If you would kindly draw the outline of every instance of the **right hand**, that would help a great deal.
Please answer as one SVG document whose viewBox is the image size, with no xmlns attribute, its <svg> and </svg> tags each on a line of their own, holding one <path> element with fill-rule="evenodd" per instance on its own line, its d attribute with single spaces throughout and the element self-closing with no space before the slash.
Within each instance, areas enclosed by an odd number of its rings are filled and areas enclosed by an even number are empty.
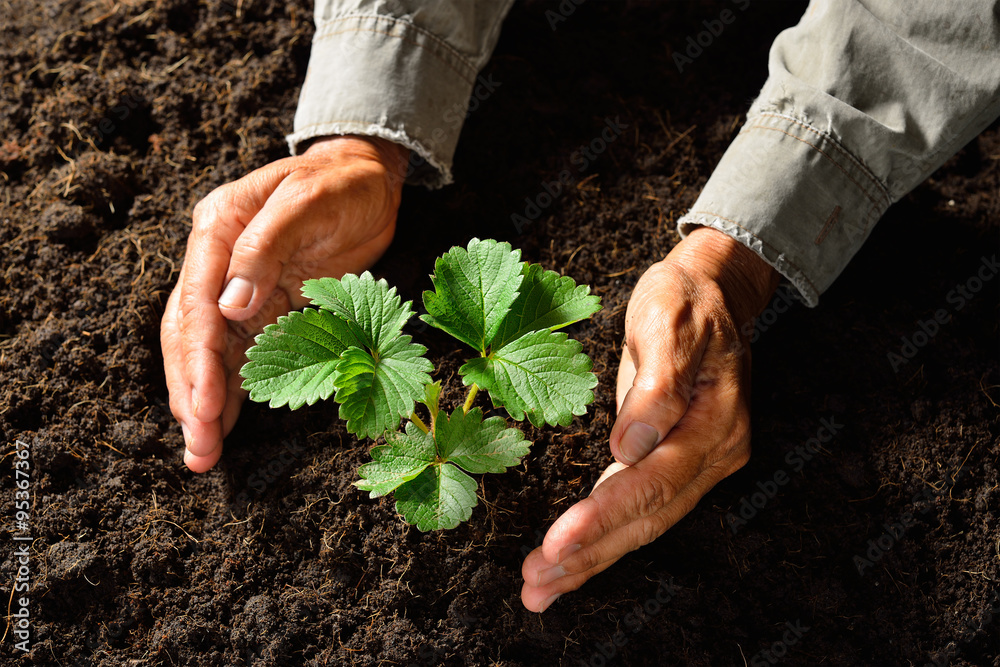
<svg viewBox="0 0 1000 667">
<path fill-rule="evenodd" d="M 255 335 L 283 314 L 309 304 L 299 293 L 304 279 L 359 273 L 375 263 L 392 241 L 409 151 L 403 147 L 374 137 L 338 136 L 317 140 L 302 155 L 279 160 L 213 191 L 195 207 L 184 263 L 177 284 L 169 298 L 161 325 L 161 343 L 172 414 L 181 423 L 186 449 L 183 461 L 196 473 L 212 468 L 221 456 L 223 438 L 231 431 L 246 395 L 239 372 Z"/>
<path fill-rule="evenodd" d="M 678 244 L 665 259 L 651 266 L 635 285 L 625 316 L 625 337 L 617 381 L 618 415 L 610 434 L 610 445 L 617 462 L 608 467 L 590 494 L 563 513 L 548 530 L 542 545 L 527 556 L 523 564 L 522 602 L 528 610 L 543 612 L 562 594 L 576 589 L 626 554 L 658 538 L 687 514 L 712 487 L 744 465 L 750 456 L 750 350 L 745 327 L 769 303 L 781 275 L 754 252 L 726 234 L 700 226 Z"/>
</svg>

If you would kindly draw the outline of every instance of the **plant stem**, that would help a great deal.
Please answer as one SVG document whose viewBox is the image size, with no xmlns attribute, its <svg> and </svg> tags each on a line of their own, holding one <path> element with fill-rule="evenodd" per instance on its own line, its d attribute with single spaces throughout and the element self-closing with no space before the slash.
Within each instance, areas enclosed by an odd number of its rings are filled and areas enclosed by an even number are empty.
<svg viewBox="0 0 1000 667">
<path fill-rule="evenodd" d="M 425 433 L 429 433 L 429 429 L 414 411 L 410 416 L 410 420 L 422 431 Z"/>
<path fill-rule="evenodd" d="M 468 413 L 472 406 L 477 395 L 479 389 L 477 384 L 473 383 L 470 390 L 463 407 L 463 413 Z"/>
</svg>

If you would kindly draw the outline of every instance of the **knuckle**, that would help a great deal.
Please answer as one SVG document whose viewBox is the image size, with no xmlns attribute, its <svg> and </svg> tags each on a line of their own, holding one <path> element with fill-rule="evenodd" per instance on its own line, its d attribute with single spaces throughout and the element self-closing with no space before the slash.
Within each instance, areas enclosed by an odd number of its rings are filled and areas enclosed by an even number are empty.
<svg viewBox="0 0 1000 667">
<path fill-rule="evenodd" d="M 290 196 L 294 201 L 296 206 L 302 209 L 311 209 L 325 204 L 330 201 L 332 196 L 336 195 L 339 189 L 336 181 L 332 182 L 328 179 L 318 178 L 316 172 L 311 169 L 294 171 L 285 181 L 289 190 Z"/>
<path fill-rule="evenodd" d="M 747 446 L 736 451 L 732 457 L 730 457 L 730 463 L 726 471 L 726 477 L 733 474 L 745 466 L 750 461 L 750 450 Z"/>
<path fill-rule="evenodd" d="M 205 217 L 206 213 L 213 207 L 213 197 L 211 193 L 196 203 L 193 209 L 193 216 L 196 224 Z"/>
<path fill-rule="evenodd" d="M 178 305 L 180 314 L 180 328 L 182 332 L 189 326 L 199 307 L 199 303 L 195 294 L 187 290 L 182 290 L 180 296 Z"/>
<path fill-rule="evenodd" d="M 169 399 L 169 408 L 174 418 L 178 420 L 182 419 L 184 406 L 177 392 L 171 392 Z"/>
<path fill-rule="evenodd" d="M 651 473 L 647 476 L 643 476 L 636 490 L 636 498 L 639 504 L 637 508 L 637 515 L 647 517 L 660 511 L 669 500 L 676 496 L 679 489 L 678 485 L 666 475 L 659 473 Z"/>
<path fill-rule="evenodd" d="M 577 574 L 586 572 L 603 562 L 603 557 L 599 549 L 589 548 L 580 551 L 571 561 L 567 562 L 564 566 L 569 574 Z"/>
<path fill-rule="evenodd" d="M 661 512 L 657 514 L 647 517 L 640 523 L 638 540 L 639 539 L 641 543 L 636 545 L 636 548 L 652 542 L 657 539 L 666 532 L 669 527 Z"/>
<path fill-rule="evenodd" d="M 736 418 L 730 430 L 730 434 L 725 443 L 715 464 L 723 472 L 724 476 L 729 476 L 741 469 L 749 462 L 751 453 L 751 433 L 749 415 L 741 412 Z"/>
<path fill-rule="evenodd" d="M 349 172 L 341 169 L 331 170 L 322 170 L 312 166 L 297 169 L 286 177 L 281 186 L 281 198 L 287 202 L 286 211 L 289 215 L 283 216 L 282 220 L 290 220 L 309 214 L 325 216 L 335 220 L 347 194 L 352 198 L 357 196 L 360 189 L 355 183 Z"/>
<path fill-rule="evenodd" d="M 278 242 L 275 234 L 266 233 L 250 232 L 248 231 L 241 235 L 234 246 L 233 253 L 234 258 L 238 260 L 241 257 L 255 257 L 261 255 L 268 256 L 275 250 Z"/>
<path fill-rule="evenodd" d="M 735 449 L 749 452 L 751 439 L 751 429 L 748 415 L 743 418 L 738 418 L 736 423 L 733 428 L 731 434 L 731 439 Z"/>
<path fill-rule="evenodd" d="M 642 388 L 646 390 L 652 400 L 664 410 L 677 411 L 682 411 L 686 408 L 691 392 L 691 387 L 679 381 L 676 376 L 671 374 L 656 378 L 655 384 L 649 383 Z"/>
<path fill-rule="evenodd" d="M 229 184 L 218 187 L 194 205 L 192 216 L 193 222 L 193 226 L 196 231 L 212 227 L 216 218 L 215 214 L 221 204 L 229 197 Z"/>
<path fill-rule="evenodd" d="M 699 288 L 699 299 L 703 305 L 707 307 L 709 312 L 715 315 L 720 319 L 729 320 L 729 310 L 723 290 L 716 281 L 703 281 Z"/>
<path fill-rule="evenodd" d="M 728 459 L 729 463 L 727 472 L 727 476 L 734 473 L 743 467 L 749 462 L 751 455 L 751 444 L 749 428 L 744 426 L 745 433 L 737 433 L 737 439 Z"/>
<path fill-rule="evenodd" d="M 636 303 L 630 302 L 626 318 L 626 337 L 630 346 L 639 345 L 651 334 L 654 336 L 671 327 L 678 317 L 677 309 L 679 304 L 668 303 L 654 296 L 648 297 L 641 294 Z"/>
</svg>

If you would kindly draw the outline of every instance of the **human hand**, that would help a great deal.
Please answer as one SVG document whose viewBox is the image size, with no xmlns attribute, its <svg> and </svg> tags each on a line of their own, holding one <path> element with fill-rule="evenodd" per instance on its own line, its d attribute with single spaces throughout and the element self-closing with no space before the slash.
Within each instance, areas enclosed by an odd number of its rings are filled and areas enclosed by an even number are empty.
<svg viewBox="0 0 1000 667">
<path fill-rule="evenodd" d="M 573 505 L 551 525 L 541 546 L 530 553 L 523 563 L 522 602 L 528 610 L 542 612 L 563 593 L 572 591 L 628 553 L 656 539 L 687 514 L 714 485 L 743 466 L 750 454 L 750 344 L 739 330 L 765 307 L 777 286 L 780 275 L 752 251 L 719 231 L 702 227 L 691 233 L 662 261 L 650 267 L 636 285 L 626 311 L 625 336 L 617 382 L 618 417 L 610 435 L 610 448 L 617 461 L 602 474 L 589 497 Z"/>
<path fill-rule="evenodd" d="M 279 160 L 213 191 L 194 208 L 192 229 L 178 282 L 168 300 L 161 325 L 161 342 L 171 410 L 182 426 L 186 447 L 184 461 L 191 470 L 202 473 L 214 466 L 222 453 L 222 440 L 233 427 L 246 394 L 238 372 L 255 335 L 280 315 L 308 304 L 299 291 L 305 279 L 359 273 L 373 264 L 391 244 L 409 152 L 399 145 L 373 137 L 337 136 L 315 141 L 302 155 Z"/>
</svg>

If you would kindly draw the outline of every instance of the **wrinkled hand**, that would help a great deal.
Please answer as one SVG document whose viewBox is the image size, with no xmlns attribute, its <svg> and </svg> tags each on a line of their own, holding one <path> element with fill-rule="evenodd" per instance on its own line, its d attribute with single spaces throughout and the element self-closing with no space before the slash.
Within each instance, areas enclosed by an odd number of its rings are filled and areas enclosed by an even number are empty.
<svg viewBox="0 0 1000 667">
<path fill-rule="evenodd" d="M 161 326 L 161 340 L 171 411 L 181 424 L 186 446 L 184 461 L 196 473 L 213 467 L 221 455 L 223 438 L 232 429 L 246 395 L 238 372 L 255 335 L 280 315 L 307 305 L 299 292 L 304 279 L 358 273 L 371 266 L 392 242 L 408 150 L 381 139 L 345 136 L 317 140 L 302 155 L 276 161 L 214 191 L 196 205 L 183 268 L 166 306 Z"/>
<path fill-rule="evenodd" d="M 542 544 L 524 559 L 522 601 L 527 609 L 542 612 L 562 594 L 575 589 L 631 551 L 656 539 L 687 514 L 714 485 L 743 466 L 750 454 L 750 358 L 748 342 L 739 330 L 765 307 L 776 287 L 780 276 L 758 256 L 719 231 L 700 227 L 683 240 L 665 259 L 649 268 L 636 285 L 626 312 L 625 337 L 617 384 L 618 416 L 610 436 L 611 450 L 617 461 L 605 471 L 589 497 L 571 506 L 549 529 Z"/>
</svg>

